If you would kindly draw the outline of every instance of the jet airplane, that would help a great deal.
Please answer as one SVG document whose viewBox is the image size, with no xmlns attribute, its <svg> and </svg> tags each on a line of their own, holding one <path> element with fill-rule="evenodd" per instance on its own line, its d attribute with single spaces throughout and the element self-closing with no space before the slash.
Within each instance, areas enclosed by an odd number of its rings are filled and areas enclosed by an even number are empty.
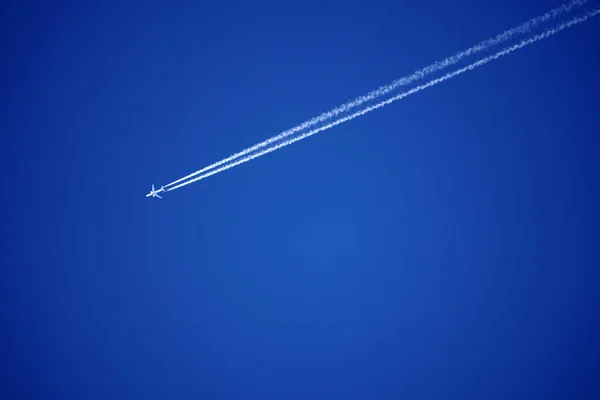
<svg viewBox="0 0 600 400">
<path fill-rule="evenodd" d="M 166 191 L 162 185 L 160 189 L 156 190 L 155 189 L 153 184 L 151 189 L 150 193 L 147 194 L 146 197 L 157 197 L 161 199 L 163 198 L 158 194 L 158 193 Z"/>
</svg>

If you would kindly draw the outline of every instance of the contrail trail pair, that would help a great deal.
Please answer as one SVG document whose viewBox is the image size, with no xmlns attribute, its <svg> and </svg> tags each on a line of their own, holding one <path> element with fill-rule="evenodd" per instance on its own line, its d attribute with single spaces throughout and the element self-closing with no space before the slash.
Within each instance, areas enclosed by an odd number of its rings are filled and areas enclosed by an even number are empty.
<svg viewBox="0 0 600 400">
<path fill-rule="evenodd" d="M 428 88 L 486 64 L 501 57 L 539 41 L 547 38 L 575 25 L 583 22 L 600 14 L 600 8 L 586 12 L 583 16 L 574 18 L 529 39 L 523 40 L 519 43 L 504 49 L 492 55 L 435 79 L 369 107 L 368 107 L 323 126 L 309 131 L 261 151 L 250 155 L 222 167 L 203 174 L 193 179 L 189 180 L 167 189 L 169 191 L 179 188 L 200 180 L 247 162 L 251 160 L 279 149 L 318 133 L 358 117 Z"/>
<path fill-rule="evenodd" d="M 390 84 L 381 87 L 305 122 L 297 126 L 224 159 L 179 179 L 164 186 L 166 189 L 188 179 L 263 148 L 317 124 L 328 120 L 370 101 L 392 92 L 402 86 L 410 84 L 431 74 L 453 65 L 467 57 L 478 53 L 528 32 L 539 25 L 563 15 L 586 4 L 589 0 L 575 0 L 567 4 L 564 4 L 537 17 L 531 19 L 514 28 L 508 30 L 494 37 L 484 41 L 466 50 L 457 53 L 441 61 L 436 62 L 405 77 L 396 80 Z M 170 190 L 175 189 L 173 186 Z"/>
</svg>

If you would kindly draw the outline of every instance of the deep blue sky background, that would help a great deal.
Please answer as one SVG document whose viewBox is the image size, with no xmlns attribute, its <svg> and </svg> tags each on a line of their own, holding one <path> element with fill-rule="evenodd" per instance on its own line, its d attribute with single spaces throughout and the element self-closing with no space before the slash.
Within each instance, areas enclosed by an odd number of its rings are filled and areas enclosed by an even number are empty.
<svg viewBox="0 0 600 400">
<path fill-rule="evenodd" d="M 559 5 L 561 1 L 307 1 L 297 2 L 16 2 L 3 6 L 1 147 L 2 179 L 2 245 L 0 275 L 0 398 L 5 399 L 461 399 L 600 398 L 599 264 L 600 98 L 600 22 L 597 18 L 450 81 L 257 160 L 166 195 L 163 201 L 144 198 L 151 184 L 163 185 L 334 107 Z"/>
</svg>

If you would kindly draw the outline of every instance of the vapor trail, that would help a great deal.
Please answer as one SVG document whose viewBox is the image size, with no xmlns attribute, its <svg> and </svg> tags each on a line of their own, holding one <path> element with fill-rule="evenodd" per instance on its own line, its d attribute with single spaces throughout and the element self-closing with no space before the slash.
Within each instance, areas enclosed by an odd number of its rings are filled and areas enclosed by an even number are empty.
<svg viewBox="0 0 600 400">
<path fill-rule="evenodd" d="M 260 149 L 314 125 L 337 116 L 363 104 L 387 94 L 402 86 L 412 83 L 430 74 L 441 70 L 457 63 L 468 56 L 481 52 L 515 37 L 524 34 L 539 25 L 569 12 L 574 8 L 583 6 L 589 0 L 575 0 L 567 4 L 564 4 L 537 17 L 531 19 L 514 28 L 508 30 L 496 36 L 446 58 L 414 72 L 408 76 L 398 79 L 387 85 L 381 87 L 318 116 L 286 131 L 217 162 L 168 184 L 164 186 L 166 188 L 236 159 Z"/>
<path fill-rule="evenodd" d="M 304 139 L 315 134 L 363 115 L 380 108 L 393 102 L 399 100 L 457 76 L 465 72 L 472 70 L 529 45 L 547 38 L 575 25 L 583 22 L 591 18 L 596 16 L 600 13 L 600 9 L 596 9 L 586 13 L 583 16 L 574 18 L 527 40 L 523 40 L 519 43 L 504 49 L 490 56 L 484 58 L 467 66 L 446 74 L 427 83 L 392 97 L 386 100 L 339 119 L 328 124 L 297 136 L 266 149 L 243 158 L 234 162 L 168 189 L 170 191 L 187 185 L 247 162 L 251 160 L 279 149 Z"/>
</svg>

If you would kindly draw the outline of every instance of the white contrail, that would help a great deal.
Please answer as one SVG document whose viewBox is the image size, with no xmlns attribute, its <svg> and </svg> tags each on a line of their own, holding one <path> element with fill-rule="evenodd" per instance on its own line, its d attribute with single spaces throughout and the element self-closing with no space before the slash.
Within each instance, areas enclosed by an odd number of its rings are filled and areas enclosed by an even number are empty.
<svg viewBox="0 0 600 400">
<path fill-rule="evenodd" d="M 269 153 L 345 122 L 346 122 L 401 99 L 421 91 L 432 86 L 450 79 L 463 73 L 474 69 L 529 45 L 556 34 L 563 30 L 596 16 L 600 13 L 600 9 L 596 9 L 586 13 L 582 16 L 561 24 L 554 28 L 548 30 L 531 38 L 509 47 L 462 68 L 446 74 L 427 83 L 416 87 L 410 90 L 368 107 L 323 126 L 302 134 L 271 147 L 243 158 L 234 162 L 168 189 L 168 191 L 174 190 L 249 161 L 253 159 Z"/>
<path fill-rule="evenodd" d="M 174 185 L 185 180 L 267 146 L 316 124 L 330 119 L 361 105 L 366 102 L 373 100 L 391 92 L 404 85 L 410 84 L 430 74 L 441 70 L 457 63 L 468 56 L 481 52 L 515 37 L 526 33 L 541 24 L 569 12 L 574 8 L 583 6 L 589 0 L 575 0 L 570 3 L 564 4 L 537 17 L 532 18 L 518 26 L 480 43 L 468 49 L 436 62 L 405 77 L 396 80 L 390 84 L 381 87 L 331 110 L 288 130 L 206 167 L 200 170 L 183 177 L 164 186 L 166 188 Z"/>
</svg>

